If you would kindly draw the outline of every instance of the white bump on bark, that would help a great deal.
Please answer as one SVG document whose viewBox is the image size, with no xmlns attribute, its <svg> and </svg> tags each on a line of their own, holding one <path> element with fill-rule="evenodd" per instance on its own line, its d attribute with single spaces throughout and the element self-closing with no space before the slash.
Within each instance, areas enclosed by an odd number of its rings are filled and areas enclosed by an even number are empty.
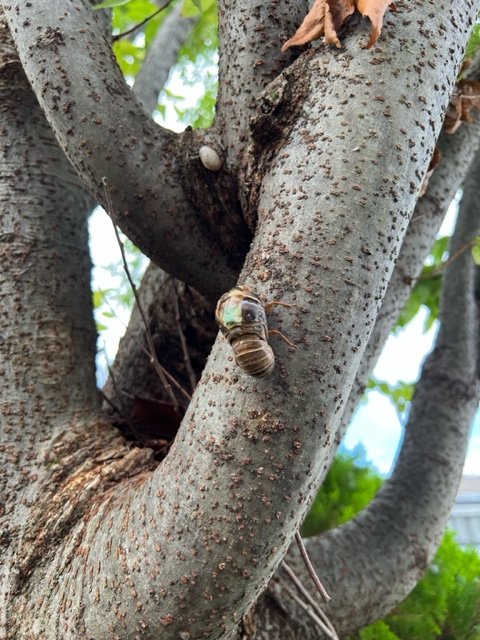
<svg viewBox="0 0 480 640">
<path fill-rule="evenodd" d="M 202 145 L 199 150 L 199 156 L 202 163 L 205 168 L 211 171 L 216 172 L 220 170 L 223 164 L 223 160 L 215 149 L 206 145 Z"/>
</svg>

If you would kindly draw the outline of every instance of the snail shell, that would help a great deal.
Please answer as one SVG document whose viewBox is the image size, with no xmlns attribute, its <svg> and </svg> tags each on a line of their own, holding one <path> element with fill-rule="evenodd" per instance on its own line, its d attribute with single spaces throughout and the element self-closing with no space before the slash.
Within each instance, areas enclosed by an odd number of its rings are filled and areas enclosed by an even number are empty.
<svg viewBox="0 0 480 640">
<path fill-rule="evenodd" d="M 205 168 L 209 170 L 214 172 L 218 172 L 221 168 L 223 164 L 223 160 L 217 151 L 211 147 L 204 145 L 199 148 L 199 156 L 202 163 Z"/>
</svg>

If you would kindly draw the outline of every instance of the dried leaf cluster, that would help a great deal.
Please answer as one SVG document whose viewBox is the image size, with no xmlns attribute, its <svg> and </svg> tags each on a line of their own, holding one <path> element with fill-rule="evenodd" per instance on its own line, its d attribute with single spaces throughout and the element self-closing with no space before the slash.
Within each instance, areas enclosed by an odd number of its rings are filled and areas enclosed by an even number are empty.
<svg viewBox="0 0 480 640">
<path fill-rule="evenodd" d="M 297 31 L 282 47 L 282 52 L 293 46 L 299 46 L 324 36 L 326 44 L 333 44 L 338 47 L 342 46 L 337 33 L 351 15 L 356 11 L 370 19 L 372 26 L 367 48 L 371 47 L 377 40 L 380 34 L 386 9 L 390 6 L 396 12 L 396 7 L 392 0 L 315 0 L 314 4 Z"/>
</svg>

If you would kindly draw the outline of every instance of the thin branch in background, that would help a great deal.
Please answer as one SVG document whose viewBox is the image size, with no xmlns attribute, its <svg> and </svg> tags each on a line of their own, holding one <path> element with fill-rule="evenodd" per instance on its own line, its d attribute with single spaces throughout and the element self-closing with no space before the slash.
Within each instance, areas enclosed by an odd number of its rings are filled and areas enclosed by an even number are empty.
<svg viewBox="0 0 480 640">
<path fill-rule="evenodd" d="M 172 378 L 161 365 L 157 359 L 153 339 L 148 325 L 147 318 L 140 301 L 136 287 L 131 276 L 126 258 L 124 247 L 118 232 L 112 213 L 113 209 L 106 177 L 102 177 L 102 182 L 104 189 L 108 211 L 111 218 L 115 234 L 121 253 L 124 269 L 129 282 L 146 331 L 149 358 L 157 373 L 172 403 L 178 410 L 180 407 L 177 399 L 167 378 Z"/>
<path fill-rule="evenodd" d="M 283 579 L 279 578 L 279 583 L 280 581 L 282 587 L 288 594 L 307 614 L 321 630 L 325 635 L 333 640 L 339 640 L 338 635 L 327 626 L 317 615 L 313 610 L 312 606 L 303 601 L 287 584 Z"/>
<path fill-rule="evenodd" d="M 175 318 L 177 325 L 179 336 L 184 358 L 184 361 L 189 379 L 192 393 L 194 392 L 196 385 L 196 377 L 192 365 L 184 332 L 182 328 L 179 304 L 178 299 L 178 293 L 175 280 L 172 276 L 171 280 L 174 296 Z"/>
<path fill-rule="evenodd" d="M 101 394 L 105 400 L 119 416 L 123 419 L 128 420 L 124 413 L 122 409 L 122 403 L 116 380 L 110 365 L 108 358 L 105 341 L 103 344 L 103 352 L 105 359 L 107 370 L 111 380 L 115 396 L 119 403 L 118 408 L 114 403 L 101 389 Z M 105 297 L 103 291 L 101 293 L 105 301 Z"/>
<path fill-rule="evenodd" d="M 100 394 L 105 402 L 106 402 L 117 415 L 123 419 L 124 419 L 121 409 L 117 406 L 115 404 L 105 393 L 103 390 L 100 390 Z"/>
<path fill-rule="evenodd" d="M 418 278 L 419 281 L 423 280 L 427 280 L 435 278 L 441 275 L 448 266 L 462 255 L 466 251 L 472 248 L 476 243 L 477 239 L 475 238 L 465 244 L 461 247 L 451 256 L 443 262 L 435 269 L 429 273 L 422 275 Z"/>
<path fill-rule="evenodd" d="M 299 532 L 297 531 L 295 535 L 295 538 L 301 554 L 308 571 L 317 589 L 325 602 L 329 602 L 331 598 L 323 586 L 311 562 L 305 547 L 303 541 Z"/>
<path fill-rule="evenodd" d="M 155 17 L 169 6 L 174 0 L 168 0 L 166 3 L 139 23 L 124 32 L 113 36 L 112 41 L 114 42 L 130 34 L 139 29 Z"/>
<path fill-rule="evenodd" d="M 302 583 L 291 567 L 284 561 L 280 564 L 300 592 L 317 613 L 318 615 L 330 629 L 333 637 L 336 640 L 338 639 L 335 628 L 325 613 L 303 585 Z"/>
<path fill-rule="evenodd" d="M 104 399 L 120 418 L 126 422 L 130 428 L 134 437 L 139 439 L 139 434 L 133 423 L 128 416 L 125 415 L 122 409 L 122 402 L 115 376 L 108 360 L 105 344 L 104 345 L 104 352 L 108 374 L 111 380 L 115 396 L 120 404 L 119 407 L 105 394 L 103 390 L 99 391 Z"/>
</svg>

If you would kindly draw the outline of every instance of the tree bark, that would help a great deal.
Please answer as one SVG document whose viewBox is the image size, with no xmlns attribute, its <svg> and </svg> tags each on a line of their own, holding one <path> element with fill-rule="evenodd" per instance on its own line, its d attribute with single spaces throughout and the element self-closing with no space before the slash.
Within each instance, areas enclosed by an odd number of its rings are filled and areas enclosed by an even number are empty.
<svg viewBox="0 0 480 640">
<path fill-rule="evenodd" d="M 408 229 L 373 331 L 366 348 L 342 418 L 342 424 L 336 435 L 336 440 L 339 445 L 366 387 L 385 342 L 421 273 L 426 258 L 433 245 L 448 208 L 465 179 L 480 142 L 479 119 L 477 115 L 471 123 L 464 123 L 454 135 L 442 132 L 438 144 L 441 155 L 441 161 L 431 177 L 426 194 L 418 201 Z"/>
<path fill-rule="evenodd" d="M 98 410 L 99 405 L 95 379 L 95 338 L 89 277 L 90 262 L 87 241 L 87 216 L 90 206 L 90 199 L 60 150 L 31 90 L 17 57 L 3 15 L 0 10 L 0 86 L 2 110 L 2 142 L 0 148 L 0 259 L 1 267 L 0 288 L 1 310 L 0 365 L 1 378 L 0 393 L 0 452 L 2 460 L 0 478 L 0 638 L 9 637 L 14 625 L 12 594 L 21 579 L 19 548 L 27 537 L 35 501 L 41 499 L 46 473 L 45 456 L 56 436 L 72 434 Z"/>
<path fill-rule="evenodd" d="M 143 278 L 139 292 L 142 307 L 147 319 L 147 326 L 152 336 L 158 361 L 177 381 L 187 393 L 182 393 L 174 385 L 172 389 L 181 407 L 187 405 L 186 398 L 191 395 L 200 376 L 217 333 L 213 306 L 195 290 L 177 281 L 154 265 L 150 264 Z M 154 399 L 171 402 L 171 398 L 154 369 L 147 346 L 146 329 L 140 311 L 135 306 L 125 335 L 122 339 L 104 391 L 125 417 L 131 414 L 135 397 Z M 192 386 L 192 374 L 196 382 Z"/>
<path fill-rule="evenodd" d="M 441 312 L 441 326 L 434 350 L 425 363 L 416 389 L 400 455 L 394 472 L 369 507 L 345 525 L 307 541 L 310 556 L 333 600 L 328 605 L 322 604 L 340 636 L 354 631 L 384 615 L 408 595 L 425 571 L 441 541 L 460 483 L 471 424 L 480 400 L 479 362 L 479 300 L 475 285 L 477 271 L 470 251 L 465 250 L 478 233 L 480 221 L 478 216 L 480 156 L 478 154 L 466 181 L 457 225 L 450 247 L 450 256 L 459 256 L 450 263 L 445 273 Z M 271 587 L 270 596 L 277 599 L 277 606 L 269 609 L 268 627 L 280 628 L 281 621 L 287 619 L 288 638 L 319 638 L 315 624 L 305 619 L 305 615 L 277 583 Z M 288 560 L 306 585 L 309 579 L 296 550 L 292 549 Z M 264 603 L 258 610 L 256 639 L 265 638 Z M 285 638 L 282 631 L 268 638 Z"/>
<path fill-rule="evenodd" d="M 228 163 L 242 176 L 241 166 L 245 159 L 244 154 L 249 141 L 249 121 L 258 111 L 260 95 L 268 84 L 278 76 L 297 54 L 292 52 L 282 54 L 281 45 L 296 29 L 309 8 L 306 0 L 282 0 L 273 3 L 250 0 L 240 3 L 230 0 L 222 0 L 219 4 L 219 96 L 217 110 L 217 123 L 222 133 Z"/>
</svg>

